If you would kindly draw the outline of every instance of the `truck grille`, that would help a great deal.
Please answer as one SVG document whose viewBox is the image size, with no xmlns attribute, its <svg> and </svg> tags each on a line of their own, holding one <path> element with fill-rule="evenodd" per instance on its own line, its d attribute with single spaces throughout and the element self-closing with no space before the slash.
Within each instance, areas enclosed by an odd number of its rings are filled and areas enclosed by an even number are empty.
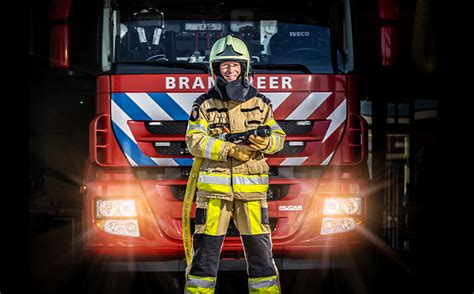
<svg viewBox="0 0 474 294">
<path fill-rule="evenodd" d="M 188 155 L 190 154 L 185 142 L 166 142 L 169 146 L 153 146 L 156 152 L 161 155 L 174 156 Z M 282 150 L 277 154 L 282 155 L 288 155 L 297 154 L 303 152 L 304 148 L 306 144 L 304 142 L 302 146 L 290 146 L 289 142 L 285 142 Z"/>
<path fill-rule="evenodd" d="M 287 184 L 280 184 L 276 185 L 270 185 L 269 188 L 267 195 L 267 200 L 272 201 L 281 199 L 285 197 L 288 193 L 289 189 L 289 185 Z"/>
<path fill-rule="evenodd" d="M 175 156 L 189 155 L 190 154 L 185 142 L 166 142 L 167 146 L 154 146 L 155 151 L 160 155 Z M 285 142 L 282 150 L 277 153 L 280 155 L 290 155 L 302 153 L 305 147 L 305 143 L 301 146 L 290 146 L 290 142 Z M 164 142 L 159 142 L 162 143 Z"/>
<path fill-rule="evenodd" d="M 154 148 L 157 153 L 161 155 L 178 156 L 184 155 L 188 155 L 190 154 L 185 142 L 159 142 L 169 144 L 169 146 L 156 146 L 154 143 Z"/>
<path fill-rule="evenodd" d="M 155 122 L 151 121 L 153 122 L 146 122 L 145 126 L 147 130 L 147 131 L 155 135 L 183 135 L 186 133 L 187 121 L 163 121 Z"/>
<path fill-rule="evenodd" d="M 278 124 L 288 136 L 288 134 L 295 135 L 300 135 L 305 134 L 311 132 L 312 129 L 314 124 L 314 121 L 277 121 Z"/>
<path fill-rule="evenodd" d="M 226 237 L 238 237 L 241 235 L 240 234 L 232 218 L 231 219 L 227 230 Z M 277 223 L 277 219 L 275 218 L 269 218 L 269 224 L 271 231 L 274 231 L 275 228 Z M 193 217 L 190 221 L 191 227 L 191 234 L 193 234 L 195 230 L 195 224 L 194 219 Z"/>
<path fill-rule="evenodd" d="M 289 189 L 289 185 L 287 184 L 280 184 L 276 185 L 270 185 L 267 195 L 267 200 L 271 201 L 276 200 L 278 200 L 285 197 L 288 193 Z M 168 186 L 174 198 L 183 202 L 185 193 L 186 187 L 185 185 L 172 185 Z"/>
<path fill-rule="evenodd" d="M 185 185 L 172 185 L 168 186 L 170 190 L 172 195 L 175 199 L 183 201 L 184 199 L 184 198 L 186 187 Z"/>
<path fill-rule="evenodd" d="M 187 121 L 150 121 L 145 124 L 147 131 L 151 133 L 156 135 L 185 134 L 187 125 Z M 312 129 L 315 121 L 278 121 L 278 124 L 283 130 L 286 134 L 295 134 L 299 135 L 309 133 Z"/>
<path fill-rule="evenodd" d="M 286 155 L 297 154 L 303 152 L 304 149 L 306 144 L 307 143 L 303 142 L 302 146 L 290 146 L 290 142 L 285 142 L 282 150 L 277 153 L 277 154 L 282 155 Z"/>
<path fill-rule="evenodd" d="M 153 121 L 144 123 L 148 132 L 154 135 L 180 135 L 185 134 L 187 125 L 186 121 Z M 160 142 L 161 146 L 154 146 L 155 151 L 160 155 L 169 156 L 177 156 L 188 155 L 190 154 L 185 142 Z M 310 133 L 313 127 L 314 121 L 279 121 L 278 123 L 286 134 L 295 135 L 301 135 Z M 301 146 L 290 146 L 290 142 L 285 142 L 282 150 L 277 154 L 282 155 L 292 155 L 301 153 L 304 149 L 305 143 Z"/>
</svg>

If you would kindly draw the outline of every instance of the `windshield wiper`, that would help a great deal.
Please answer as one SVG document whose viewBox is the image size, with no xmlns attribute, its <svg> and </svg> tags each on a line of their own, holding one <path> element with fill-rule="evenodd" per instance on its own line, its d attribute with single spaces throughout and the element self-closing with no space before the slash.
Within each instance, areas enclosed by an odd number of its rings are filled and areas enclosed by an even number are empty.
<svg viewBox="0 0 474 294">
<path fill-rule="evenodd" d="M 116 62 L 116 64 L 128 64 L 147 65 L 159 67 L 176 68 L 193 69 L 203 71 L 204 73 L 208 73 L 209 71 L 208 67 L 206 64 L 202 63 L 190 63 L 182 61 L 118 61 L 120 62 Z"/>
<path fill-rule="evenodd" d="M 276 70 L 296 71 L 300 71 L 307 74 L 311 74 L 311 72 L 305 65 L 299 64 L 276 64 L 271 63 L 267 64 L 257 64 L 252 66 L 254 70 L 255 69 Z"/>
</svg>

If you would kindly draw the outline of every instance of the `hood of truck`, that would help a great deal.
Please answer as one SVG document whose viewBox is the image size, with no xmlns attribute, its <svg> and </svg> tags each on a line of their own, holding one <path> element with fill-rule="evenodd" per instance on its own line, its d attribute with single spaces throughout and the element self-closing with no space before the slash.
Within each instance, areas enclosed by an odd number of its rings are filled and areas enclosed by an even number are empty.
<svg viewBox="0 0 474 294">
<path fill-rule="evenodd" d="M 207 75 L 198 74 L 184 75 L 161 74 L 159 75 L 115 75 L 111 77 L 111 119 L 113 131 L 117 141 L 131 166 L 191 166 L 193 161 L 189 154 L 160 154 L 155 146 L 173 146 L 184 143 L 184 133 L 183 129 L 189 117 L 194 100 L 212 86 L 212 79 Z M 256 75 L 252 83 L 259 91 L 271 100 L 275 119 L 287 133 L 286 144 L 293 146 L 304 145 L 299 151 L 283 152 L 268 156 L 268 165 L 287 166 L 312 165 L 326 165 L 330 163 L 341 140 L 347 119 L 346 77 L 342 75 L 300 75 L 272 74 L 270 75 Z M 176 134 L 169 131 L 162 134 L 150 132 L 149 124 L 163 125 L 177 123 Z M 304 134 L 304 127 L 308 132 Z"/>
</svg>

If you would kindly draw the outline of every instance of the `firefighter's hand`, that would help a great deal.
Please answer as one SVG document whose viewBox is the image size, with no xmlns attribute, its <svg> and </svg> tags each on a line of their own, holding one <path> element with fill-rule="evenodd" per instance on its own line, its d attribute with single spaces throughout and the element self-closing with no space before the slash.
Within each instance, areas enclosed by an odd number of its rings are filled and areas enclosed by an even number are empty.
<svg viewBox="0 0 474 294">
<path fill-rule="evenodd" d="M 228 156 L 232 157 L 240 161 L 247 161 L 252 157 L 255 152 L 249 146 L 232 144 L 229 149 Z"/>
<path fill-rule="evenodd" d="M 252 150 L 259 151 L 265 150 L 268 146 L 270 142 L 270 137 L 266 137 L 256 136 L 252 134 L 249 138 L 250 145 L 249 146 Z"/>
</svg>

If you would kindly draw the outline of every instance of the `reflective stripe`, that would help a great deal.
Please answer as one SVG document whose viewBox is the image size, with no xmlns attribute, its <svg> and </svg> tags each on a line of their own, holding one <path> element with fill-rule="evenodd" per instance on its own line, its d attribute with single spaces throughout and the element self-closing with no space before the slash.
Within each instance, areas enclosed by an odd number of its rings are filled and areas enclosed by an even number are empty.
<svg viewBox="0 0 474 294">
<path fill-rule="evenodd" d="M 271 127 L 276 124 L 277 124 L 275 120 L 273 119 L 271 119 L 265 124 Z"/>
<path fill-rule="evenodd" d="M 218 160 L 219 151 L 223 141 L 210 137 L 206 137 L 203 141 L 201 145 L 202 151 L 202 157 L 205 158 L 213 160 Z"/>
<path fill-rule="evenodd" d="M 261 223 L 261 216 L 260 201 L 248 201 L 247 203 L 250 226 L 252 235 L 258 234 L 262 234 Z"/>
<path fill-rule="evenodd" d="M 201 277 L 190 275 L 186 285 L 184 293 L 190 293 L 188 294 L 195 293 L 203 294 L 206 293 L 214 293 L 215 289 L 216 282 L 216 278 L 210 277 Z"/>
<path fill-rule="evenodd" d="M 271 135 L 271 142 L 270 146 L 268 150 L 268 153 L 272 154 L 273 153 L 274 153 L 276 145 L 276 137 L 275 135 Z"/>
<path fill-rule="evenodd" d="M 233 176 L 233 183 L 235 184 L 256 185 L 262 185 L 267 184 L 268 186 L 269 181 L 268 176 L 267 174 L 255 175 L 235 174 Z"/>
<path fill-rule="evenodd" d="M 221 146 L 223 141 L 219 140 L 215 140 L 215 141 L 212 146 L 211 157 L 212 160 L 219 160 L 219 157 L 218 157 Z"/>
<path fill-rule="evenodd" d="M 277 125 L 275 125 L 271 127 L 272 131 L 272 133 L 278 133 L 284 135 L 285 135 L 284 131 Z"/>
<path fill-rule="evenodd" d="M 221 199 L 214 198 L 210 198 L 208 204 L 206 225 L 205 234 L 215 236 L 217 233 L 218 224 L 221 208 L 220 210 Z"/>
<path fill-rule="evenodd" d="M 198 182 L 212 184 L 217 184 L 230 186 L 231 184 L 230 175 L 214 173 L 209 173 L 201 172 L 198 177 Z"/>
<path fill-rule="evenodd" d="M 276 142 L 275 152 L 277 152 L 281 150 L 282 148 L 283 150 L 283 140 L 281 136 L 275 136 L 276 138 L 276 140 L 277 144 Z"/>
<path fill-rule="evenodd" d="M 272 154 L 277 152 L 283 149 L 283 138 L 279 136 L 281 135 L 285 136 L 286 135 L 274 119 L 271 119 L 265 124 L 271 127 L 272 132 L 271 137 L 271 141 L 270 145 L 266 151 L 266 153 Z"/>
<path fill-rule="evenodd" d="M 280 293 L 280 292 L 277 281 L 277 276 L 270 276 L 272 277 L 254 278 L 249 278 L 249 285 L 250 293 Z M 265 290 L 264 292 L 261 290 Z"/>
<path fill-rule="evenodd" d="M 278 284 L 277 283 L 277 282 L 274 278 L 273 280 L 263 281 L 253 282 L 249 283 L 249 285 L 250 289 L 258 289 L 270 287 Z"/>
<path fill-rule="evenodd" d="M 285 135 L 284 131 L 283 131 L 274 119 L 271 119 L 265 124 L 271 127 L 272 134 L 273 133 L 279 133 L 283 135 Z"/>
<path fill-rule="evenodd" d="M 204 288 L 196 287 L 198 288 L 192 287 L 190 288 L 185 290 L 184 294 L 213 294 L 215 293 L 215 289 L 213 288 Z"/>
<path fill-rule="evenodd" d="M 212 192 L 227 193 L 231 193 L 231 180 L 230 175 L 214 173 L 209 173 L 201 172 L 198 177 L 197 189 L 204 190 Z"/>
<path fill-rule="evenodd" d="M 277 133 L 282 135 L 286 135 L 284 131 L 278 127 L 278 129 L 274 130 L 272 130 L 272 133 Z"/>
<path fill-rule="evenodd" d="M 213 146 L 216 140 L 215 138 L 209 137 L 209 139 L 208 137 L 204 146 L 204 154 L 203 154 L 205 158 L 211 159 L 212 158 L 212 154 Z"/>
<path fill-rule="evenodd" d="M 207 130 L 207 123 L 205 120 L 199 119 L 198 120 L 194 122 L 192 121 L 188 121 L 188 127 L 186 131 L 187 136 L 188 135 L 198 133 L 203 133 L 207 135 L 209 133 Z"/>
<path fill-rule="evenodd" d="M 271 154 L 273 154 L 283 149 L 283 143 L 284 141 L 282 136 L 280 135 L 272 134 L 270 138 L 271 144 L 270 142 L 269 146 L 265 152 Z"/>
<path fill-rule="evenodd" d="M 230 186 L 214 184 L 200 183 L 198 183 L 197 186 L 198 190 L 205 190 L 210 192 L 227 193 L 231 193 L 231 188 Z"/>
<path fill-rule="evenodd" d="M 196 122 L 189 121 L 188 124 L 186 133 L 187 135 L 192 134 L 199 133 L 203 133 L 207 135 L 208 133 L 207 126 L 207 122 L 206 124 L 202 124 L 198 123 L 199 121 L 199 120 Z"/>
<path fill-rule="evenodd" d="M 268 190 L 269 179 L 267 174 L 253 175 L 237 174 L 233 174 L 233 192 L 252 193 L 267 192 Z"/>
<path fill-rule="evenodd" d="M 206 120 L 202 119 L 199 119 L 194 122 L 192 121 L 188 121 L 188 124 L 202 125 L 207 131 L 208 125 L 208 124 Z"/>
<path fill-rule="evenodd" d="M 276 152 L 280 150 L 280 146 L 281 138 L 280 136 L 275 136 L 275 141 L 276 141 L 275 145 L 275 149 L 274 151 Z"/>
<path fill-rule="evenodd" d="M 216 283 L 216 278 L 208 277 L 201 277 L 190 275 L 189 274 L 189 279 L 187 285 L 190 286 L 195 286 L 205 288 L 214 288 Z"/>
<path fill-rule="evenodd" d="M 267 185 L 240 185 L 234 184 L 233 186 L 233 190 L 234 192 L 249 193 L 254 193 L 267 192 L 269 186 Z"/>
<path fill-rule="evenodd" d="M 200 145 L 202 153 L 201 155 L 202 155 L 201 157 L 205 158 L 205 147 L 207 143 L 207 141 L 209 138 L 210 137 L 206 137 L 201 143 L 201 147 Z"/>
</svg>

